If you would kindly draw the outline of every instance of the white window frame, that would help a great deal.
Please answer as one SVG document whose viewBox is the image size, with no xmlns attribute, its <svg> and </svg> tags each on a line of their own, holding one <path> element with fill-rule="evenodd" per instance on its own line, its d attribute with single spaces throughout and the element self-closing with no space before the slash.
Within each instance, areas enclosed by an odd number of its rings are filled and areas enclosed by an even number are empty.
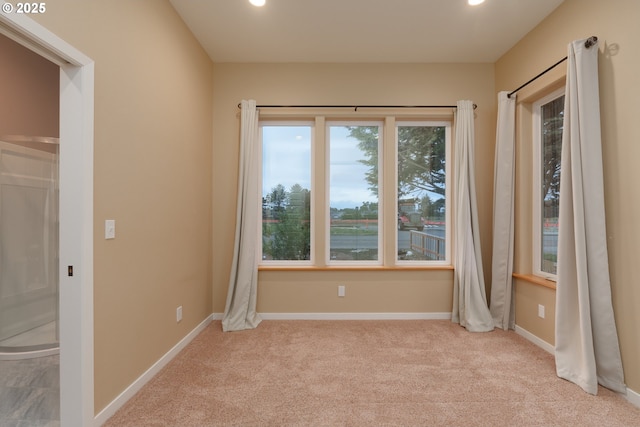
<svg viewBox="0 0 640 427">
<path fill-rule="evenodd" d="M 363 266 L 372 265 L 381 266 L 384 262 L 384 242 L 383 238 L 384 222 L 383 210 L 384 202 L 384 194 L 383 184 L 384 180 L 383 165 L 383 143 L 385 127 L 384 121 L 380 120 L 371 120 L 345 119 L 327 121 L 325 128 L 325 153 L 326 157 L 325 170 L 325 174 L 326 178 L 325 183 L 326 204 L 325 209 L 326 214 L 325 233 L 326 248 L 325 257 L 325 261 L 327 265 L 339 266 Z M 377 237 L 378 253 L 378 260 L 359 260 L 347 261 L 331 260 L 330 254 L 331 250 L 330 229 L 330 201 L 331 197 L 330 190 L 330 167 L 331 163 L 330 148 L 330 128 L 336 126 L 376 126 L 379 128 L 378 137 L 378 233 Z"/>
<path fill-rule="evenodd" d="M 445 217 L 446 226 L 445 231 L 445 260 L 398 260 L 398 232 L 397 227 L 394 227 L 395 231 L 394 247 L 394 259 L 395 265 L 402 266 L 442 266 L 451 265 L 451 230 L 453 225 L 451 219 L 451 197 L 452 193 L 451 172 L 451 161 L 447 161 L 445 173 L 445 204 L 446 208 Z M 445 160 L 451 159 L 451 137 L 452 123 L 449 121 L 432 121 L 434 120 L 404 121 L 400 119 L 395 122 L 394 161 L 394 188 L 392 194 L 396 206 L 395 210 L 397 219 L 399 213 L 398 208 L 398 150 L 399 146 L 398 135 L 398 128 L 411 126 L 420 127 L 445 127 Z"/>
<path fill-rule="evenodd" d="M 452 258 L 452 242 L 453 230 L 451 201 L 454 193 L 452 186 L 452 120 L 440 118 L 432 119 L 428 117 L 418 118 L 415 114 L 405 115 L 398 113 L 360 117 L 337 111 L 316 110 L 301 114 L 282 113 L 271 111 L 262 114 L 259 123 L 260 188 L 262 193 L 263 158 L 263 127 L 268 126 L 309 126 L 311 130 L 311 151 L 310 252 L 310 260 L 263 260 L 262 244 L 257 245 L 256 252 L 259 266 L 266 268 L 321 268 L 330 267 L 372 268 L 381 267 L 394 268 L 451 266 Z M 398 142 L 397 138 L 398 126 L 413 126 L 444 126 L 446 130 L 446 155 L 448 166 L 445 172 L 445 202 L 447 207 L 445 217 L 447 225 L 445 232 L 446 252 L 444 260 L 402 261 L 397 259 L 398 242 L 397 229 Z M 330 126 L 375 126 L 379 127 L 378 144 L 378 170 L 379 174 L 378 199 L 378 233 L 377 237 L 378 255 L 377 260 L 331 260 L 330 221 Z M 258 240 L 262 242 L 262 214 L 255 219 L 259 222 L 258 231 Z M 393 221 L 391 225 L 384 221 Z"/>
<path fill-rule="evenodd" d="M 565 88 L 560 88 L 534 102 L 532 106 L 533 130 L 533 160 L 532 193 L 533 201 L 532 206 L 533 210 L 532 217 L 532 248 L 533 252 L 532 263 L 532 271 L 534 275 L 539 276 L 552 281 L 557 281 L 557 275 L 542 271 L 541 265 L 542 261 L 542 206 L 543 208 L 541 189 L 542 173 L 542 135 L 541 131 L 542 123 L 542 107 L 552 101 L 565 95 Z"/>
<path fill-rule="evenodd" d="M 316 189 L 314 167 L 315 163 L 314 159 L 315 141 L 315 122 L 312 120 L 260 120 L 259 123 L 259 176 L 259 187 L 262 194 L 263 180 L 263 128 L 280 126 L 283 127 L 310 127 L 310 190 L 311 195 L 310 202 L 310 256 L 309 260 L 263 260 L 262 229 L 263 228 L 262 207 L 260 210 L 260 214 L 257 219 L 259 221 L 258 232 L 258 244 L 256 249 L 258 253 L 258 265 L 271 266 L 287 266 L 294 267 L 311 266 L 315 265 L 316 255 L 314 248 L 315 244 L 315 231 L 316 227 L 315 220 L 315 198 L 314 193 Z"/>
</svg>

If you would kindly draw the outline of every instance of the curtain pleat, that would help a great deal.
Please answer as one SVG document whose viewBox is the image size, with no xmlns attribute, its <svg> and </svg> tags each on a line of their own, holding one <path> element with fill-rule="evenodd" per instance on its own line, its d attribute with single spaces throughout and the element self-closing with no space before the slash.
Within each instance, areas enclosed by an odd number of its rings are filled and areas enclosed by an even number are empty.
<svg viewBox="0 0 640 427">
<path fill-rule="evenodd" d="M 561 170 L 558 255 L 558 278 L 556 294 L 556 368 L 558 376 L 573 382 L 592 395 L 597 393 L 598 383 L 617 392 L 626 392 L 616 327 L 612 305 L 605 224 L 604 195 L 599 100 L 598 67 L 598 47 L 585 48 L 583 39 L 569 44 L 567 76 L 565 99 Z"/>
<path fill-rule="evenodd" d="M 514 194 L 515 172 L 515 107 L 516 103 L 515 94 L 510 98 L 507 92 L 499 92 L 498 97 L 498 114 L 494 174 L 494 204 L 492 274 L 490 310 L 495 326 L 506 330 L 515 328 L 514 299 L 515 295 L 512 291 L 513 256 L 514 250 Z"/>
<path fill-rule="evenodd" d="M 454 277 L 452 320 L 472 332 L 486 332 L 494 329 L 493 321 L 487 305 L 483 273 L 475 185 L 474 126 L 474 116 L 473 103 L 469 101 L 458 101 L 456 112 L 455 165 L 456 181 L 455 185 L 456 197 L 455 216 Z"/>
<path fill-rule="evenodd" d="M 241 119 L 240 152 L 236 225 L 233 260 L 224 315 L 222 325 L 224 331 L 235 331 L 255 328 L 262 321 L 256 311 L 257 299 L 257 266 L 256 249 L 258 242 L 258 219 L 260 214 L 261 192 L 259 188 L 259 179 L 260 163 L 259 152 L 258 113 L 255 100 L 243 101 L 241 105 Z"/>
</svg>

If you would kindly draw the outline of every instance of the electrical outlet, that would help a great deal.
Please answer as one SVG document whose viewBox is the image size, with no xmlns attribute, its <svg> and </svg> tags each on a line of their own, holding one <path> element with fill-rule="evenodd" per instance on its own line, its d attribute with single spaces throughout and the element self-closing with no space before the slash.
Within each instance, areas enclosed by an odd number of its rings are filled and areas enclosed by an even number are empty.
<svg viewBox="0 0 640 427">
<path fill-rule="evenodd" d="M 545 317 L 545 306 L 540 304 L 538 306 L 538 315 L 539 317 L 544 319 Z"/>
<path fill-rule="evenodd" d="M 344 297 L 345 295 L 345 286 L 343 285 L 339 285 L 338 288 L 338 296 L 340 297 Z"/>
<path fill-rule="evenodd" d="M 176 310 L 176 322 L 180 322 L 182 319 L 182 306 L 178 306 Z"/>
</svg>

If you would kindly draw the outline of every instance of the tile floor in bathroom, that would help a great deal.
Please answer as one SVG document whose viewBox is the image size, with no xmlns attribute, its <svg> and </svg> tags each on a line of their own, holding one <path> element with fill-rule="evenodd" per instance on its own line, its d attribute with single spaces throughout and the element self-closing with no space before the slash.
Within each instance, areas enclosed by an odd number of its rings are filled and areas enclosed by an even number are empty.
<svg viewBox="0 0 640 427">
<path fill-rule="evenodd" d="M 59 390 L 59 355 L 43 357 L 20 360 L 0 360 L 0 427 L 60 427 Z"/>
</svg>

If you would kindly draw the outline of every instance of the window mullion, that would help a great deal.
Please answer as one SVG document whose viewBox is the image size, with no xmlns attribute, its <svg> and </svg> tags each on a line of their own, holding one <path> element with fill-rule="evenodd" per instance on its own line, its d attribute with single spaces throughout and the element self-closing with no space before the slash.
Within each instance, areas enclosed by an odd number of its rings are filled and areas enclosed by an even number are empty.
<svg viewBox="0 0 640 427">
<path fill-rule="evenodd" d="M 397 251 L 396 244 L 396 225 L 397 209 L 396 205 L 397 193 L 396 174 L 397 176 L 396 143 L 396 119 L 392 116 L 385 117 L 383 136 L 383 141 L 381 161 L 382 178 L 380 186 L 380 202 L 383 221 L 379 226 L 382 232 L 381 250 L 383 254 L 383 265 L 388 266 L 394 266 Z"/>
<path fill-rule="evenodd" d="M 311 244 L 313 249 L 314 259 L 311 260 L 316 266 L 323 267 L 327 265 L 328 244 L 327 240 L 329 223 L 327 192 L 327 145 L 325 117 L 321 116 L 316 116 L 315 122 L 312 163 L 313 184 L 312 201 L 311 199 L 313 220 L 312 225 Z"/>
</svg>

